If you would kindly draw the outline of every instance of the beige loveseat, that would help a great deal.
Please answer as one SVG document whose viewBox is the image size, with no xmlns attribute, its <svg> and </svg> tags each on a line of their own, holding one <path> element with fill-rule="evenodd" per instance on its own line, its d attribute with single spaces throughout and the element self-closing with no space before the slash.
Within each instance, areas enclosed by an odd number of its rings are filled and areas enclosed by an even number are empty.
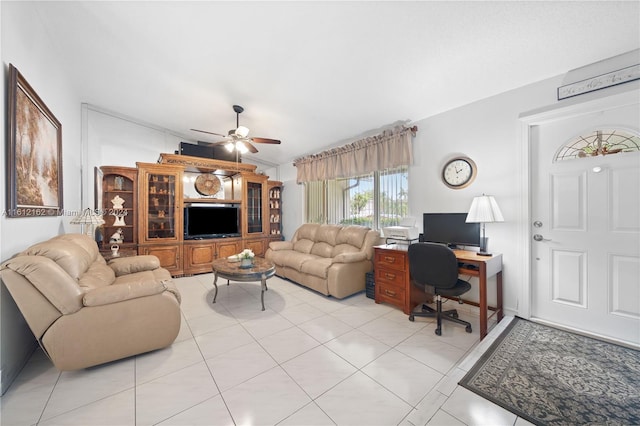
<svg viewBox="0 0 640 426">
<path fill-rule="evenodd" d="M 168 346 L 175 340 L 180 328 L 180 296 L 167 270 L 160 268 L 158 259 L 153 256 L 140 256 L 119 258 L 106 263 L 92 238 L 81 234 L 67 234 L 33 245 L 0 265 L 0 275 L 40 345 L 59 370 L 74 370 L 88 367 Z"/>
<path fill-rule="evenodd" d="M 373 246 L 379 243 L 379 233 L 366 227 L 352 225 L 348 226 L 332 225 L 305 224 L 297 229 L 291 241 L 276 241 L 270 243 L 265 258 L 275 263 L 277 275 L 289 279 L 326 295 L 330 295 L 340 299 L 361 291 L 365 290 L 365 274 L 373 269 Z"/>
</svg>

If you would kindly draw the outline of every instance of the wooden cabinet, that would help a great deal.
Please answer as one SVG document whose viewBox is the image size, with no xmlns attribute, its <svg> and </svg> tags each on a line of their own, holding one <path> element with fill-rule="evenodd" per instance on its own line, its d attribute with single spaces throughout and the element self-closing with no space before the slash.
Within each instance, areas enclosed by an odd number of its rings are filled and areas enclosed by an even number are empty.
<svg viewBox="0 0 640 426">
<path fill-rule="evenodd" d="M 268 181 L 268 176 L 256 172 L 256 165 L 171 154 L 161 154 L 159 163 L 136 163 L 137 168 L 106 166 L 99 168 L 103 175 L 96 182 L 97 207 L 109 213 L 114 205 L 110 202 L 116 195 L 124 200 L 125 226 L 114 223 L 115 218 L 105 214 L 104 241 L 100 250 L 105 251 L 109 248 L 108 239 L 119 227 L 123 227 L 125 249 L 142 254 L 150 254 L 158 257 L 162 266 L 168 269 L 174 276 L 210 272 L 212 260 L 234 255 L 246 248 L 251 249 L 258 256 L 263 257 L 270 241 L 282 239 L 282 207 L 281 202 L 282 182 Z M 218 205 L 231 204 L 240 206 L 240 236 L 229 235 L 225 238 L 211 238 L 199 240 L 184 240 L 184 207 L 198 203 L 204 203 Z M 197 185 L 197 179 L 204 175 L 211 179 L 212 174 L 220 181 L 221 189 L 206 194 Z M 182 194 L 188 194 L 186 200 Z"/>
<path fill-rule="evenodd" d="M 281 222 L 282 224 L 282 208 L 281 204 L 282 182 L 276 181 L 268 181 L 267 184 L 268 189 L 269 217 L 269 228 L 268 233 L 272 236 L 281 235 L 282 229 Z"/>
<path fill-rule="evenodd" d="M 138 234 L 137 229 L 137 175 L 138 171 L 134 168 L 110 166 L 99 167 L 100 174 L 96 176 L 96 184 L 100 185 L 100 189 L 96 191 L 96 208 L 105 222 L 102 228 L 102 235 L 101 250 L 110 252 L 111 242 L 111 237 L 121 233 L 122 241 L 119 245 L 121 252 L 137 251 Z"/>
<path fill-rule="evenodd" d="M 160 264 L 177 276 L 183 272 L 182 262 L 182 241 L 183 237 L 182 200 L 182 167 L 142 163 L 138 163 L 139 224 L 138 241 L 140 254 L 155 254 L 160 260 Z"/>
<path fill-rule="evenodd" d="M 216 258 L 222 258 L 231 256 L 237 254 L 241 251 L 240 244 L 241 246 L 241 240 L 235 240 L 231 241 L 227 240 L 220 241 L 216 242 Z"/>
<path fill-rule="evenodd" d="M 153 255 L 158 257 L 161 266 L 165 268 L 173 275 L 181 275 L 183 270 L 181 256 L 182 246 L 177 244 L 167 244 L 165 245 L 140 245 L 138 248 L 138 254 L 143 255 Z"/>
<path fill-rule="evenodd" d="M 183 244 L 183 268 L 185 274 L 207 273 L 212 271 L 212 261 L 219 258 L 225 258 L 237 254 L 242 250 L 239 248 L 240 238 L 236 239 L 231 239 L 200 241 L 188 241 Z"/>
<path fill-rule="evenodd" d="M 264 257 L 265 249 L 265 240 L 263 239 L 256 239 L 252 240 L 244 240 L 243 243 L 244 248 L 246 248 L 252 250 L 255 255 L 259 257 Z"/>
<path fill-rule="evenodd" d="M 243 236 L 260 235 L 266 235 L 268 227 L 268 219 L 266 213 L 268 204 L 267 195 L 267 176 L 261 175 L 242 173 L 243 206 L 242 210 Z"/>
<path fill-rule="evenodd" d="M 397 245 L 385 245 L 374 247 L 374 269 L 375 291 L 375 303 L 388 303 L 396 306 L 402 309 L 404 313 L 408 315 L 415 306 L 421 303 L 428 298 L 426 294 L 410 284 L 410 278 L 407 246 Z"/>
<path fill-rule="evenodd" d="M 182 217 L 182 168 L 162 165 L 138 163 L 138 178 L 139 184 L 141 225 L 139 231 L 139 244 L 176 242 L 181 241 L 183 228 Z"/>
</svg>

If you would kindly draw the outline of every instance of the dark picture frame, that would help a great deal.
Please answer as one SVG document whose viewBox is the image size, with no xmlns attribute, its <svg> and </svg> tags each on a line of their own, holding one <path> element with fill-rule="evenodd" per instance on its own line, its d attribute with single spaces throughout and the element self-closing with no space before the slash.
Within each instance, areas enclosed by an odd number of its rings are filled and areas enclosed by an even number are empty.
<svg viewBox="0 0 640 426">
<path fill-rule="evenodd" d="M 63 203 L 62 156 L 62 128 L 61 124 L 17 69 L 11 63 L 9 67 L 8 110 L 7 186 L 7 217 L 56 216 L 62 214 Z"/>
</svg>

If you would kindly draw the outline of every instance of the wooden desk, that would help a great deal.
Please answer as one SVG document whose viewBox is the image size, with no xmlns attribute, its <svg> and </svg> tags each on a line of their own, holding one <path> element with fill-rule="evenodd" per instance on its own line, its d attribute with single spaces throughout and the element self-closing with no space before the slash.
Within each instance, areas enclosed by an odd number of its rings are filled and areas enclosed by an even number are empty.
<svg viewBox="0 0 640 426">
<path fill-rule="evenodd" d="M 411 285 L 408 256 L 408 245 L 396 244 L 374 246 L 375 298 L 376 303 L 386 302 L 400 307 L 407 316 L 417 305 L 424 302 L 425 294 L 416 287 Z M 463 250 L 453 250 L 459 262 L 464 264 L 459 270 L 459 275 L 478 277 L 479 287 L 479 303 L 465 301 L 465 303 L 480 307 L 480 337 L 481 341 L 487 334 L 488 320 L 487 310 L 492 310 L 497 316 L 498 323 L 503 317 L 502 272 L 502 254 L 496 254 L 492 256 L 478 256 L 476 252 Z M 496 275 L 496 307 L 488 306 L 487 293 L 487 279 Z"/>
</svg>

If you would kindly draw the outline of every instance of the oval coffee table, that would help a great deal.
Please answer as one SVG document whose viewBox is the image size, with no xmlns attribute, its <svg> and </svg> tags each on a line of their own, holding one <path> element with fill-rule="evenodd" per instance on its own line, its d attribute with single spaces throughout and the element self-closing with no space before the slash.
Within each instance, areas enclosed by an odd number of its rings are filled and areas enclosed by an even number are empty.
<svg viewBox="0 0 640 426">
<path fill-rule="evenodd" d="M 244 282 L 261 281 L 261 293 L 262 311 L 265 311 L 264 302 L 264 292 L 268 290 L 266 280 L 275 274 L 275 265 L 271 262 L 263 258 L 255 257 L 253 265 L 249 268 L 240 268 L 240 262 L 230 262 L 225 258 L 217 259 L 212 262 L 212 266 L 214 274 L 214 279 L 213 283 L 215 288 L 214 298 L 212 303 L 216 302 L 218 291 L 217 281 L 218 277 L 224 278 L 228 280 L 227 285 L 229 285 L 229 280 Z"/>
</svg>

